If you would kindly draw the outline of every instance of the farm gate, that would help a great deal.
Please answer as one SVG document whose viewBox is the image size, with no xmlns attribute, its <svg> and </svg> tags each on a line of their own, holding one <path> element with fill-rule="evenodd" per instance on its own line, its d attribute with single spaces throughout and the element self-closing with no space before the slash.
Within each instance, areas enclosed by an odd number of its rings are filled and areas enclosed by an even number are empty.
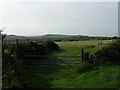
<svg viewBox="0 0 120 90">
<path fill-rule="evenodd" d="M 46 73 L 61 72 L 67 71 L 68 72 L 74 71 L 74 68 L 79 65 L 80 65 L 80 60 L 82 59 L 83 61 L 83 48 L 82 51 L 82 55 L 80 56 L 56 56 L 40 55 L 24 55 L 24 61 L 23 59 L 24 68 L 31 71 L 31 72 Z"/>
</svg>

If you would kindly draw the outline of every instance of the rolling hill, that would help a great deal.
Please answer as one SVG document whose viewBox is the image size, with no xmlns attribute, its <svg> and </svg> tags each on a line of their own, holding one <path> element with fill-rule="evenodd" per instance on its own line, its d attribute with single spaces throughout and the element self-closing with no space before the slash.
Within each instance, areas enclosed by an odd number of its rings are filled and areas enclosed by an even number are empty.
<svg viewBox="0 0 120 90">
<path fill-rule="evenodd" d="M 12 35 L 7 35 L 7 37 L 5 39 L 6 42 L 15 42 L 17 38 L 18 39 L 20 40 L 18 41 L 26 41 L 28 39 L 31 41 L 36 41 L 34 40 L 40 41 L 49 40 L 62 41 L 73 41 L 84 40 L 97 39 L 109 39 L 109 37 L 94 37 L 79 35 L 70 35 L 56 34 L 45 34 L 47 35 L 35 36 L 26 36 Z"/>
</svg>

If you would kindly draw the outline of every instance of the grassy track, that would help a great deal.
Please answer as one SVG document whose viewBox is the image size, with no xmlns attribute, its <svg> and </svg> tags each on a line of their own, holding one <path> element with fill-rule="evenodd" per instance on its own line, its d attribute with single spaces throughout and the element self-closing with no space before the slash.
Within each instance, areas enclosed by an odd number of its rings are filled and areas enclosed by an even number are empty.
<svg viewBox="0 0 120 90">
<path fill-rule="evenodd" d="M 52 73 L 48 74 L 32 73 L 27 76 L 29 77 L 23 77 L 26 78 L 22 80 L 25 80 L 24 85 L 25 83 L 25 87 L 38 88 L 114 88 L 118 86 L 118 66 L 110 66 L 108 67 L 103 67 L 96 70 L 89 71 L 81 74 L 76 72 L 77 71 L 70 72 L 66 72 Z M 98 40 L 96 41 L 82 41 L 64 42 L 56 42 L 60 47 L 61 50 L 59 51 L 55 51 L 51 53 L 50 54 L 50 55 L 61 56 L 68 56 L 70 55 L 75 56 L 73 55 L 77 56 L 81 55 L 81 49 L 84 48 L 85 50 L 85 52 L 90 52 L 94 50 L 96 50 L 102 47 L 103 46 L 98 46 L 98 43 L 102 42 Z M 76 59 L 74 58 L 58 58 L 62 60 L 71 59 Z M 101 41 L 105 43 L 109 43 L 112 41 L 108 40 Z M 96 45 L 96 47 L 94 48 L 90 48 L 91 45 Z M 80 59 L 79 57 L 78 59 Z"/>
<path fill-rule="evenodd" d="M 25 87 L 36 88 L 117 88 L 118 86 L 118 66 L 111 66 L 109 67 L 104 67 L 97 70 L 94 70 L 86 72 L 82 74 L 81 74 L 74 72 L 68 72 L 54 73 L 46 75 L 44 74 L 36 73 L 32 73 L 28 75 L 26 76 L 28 77 L 24 77 Z"/>
</svg>

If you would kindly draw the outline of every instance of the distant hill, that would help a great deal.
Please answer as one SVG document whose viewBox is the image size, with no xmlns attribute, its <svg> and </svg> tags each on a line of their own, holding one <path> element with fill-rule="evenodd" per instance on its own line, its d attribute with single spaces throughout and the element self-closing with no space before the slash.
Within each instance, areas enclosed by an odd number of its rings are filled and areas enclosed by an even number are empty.
<svg viewBox="0 0 120 90">
<path fill-rule="evenodd" d="M 40 37 L 46 37 L 44 38 L 49 37 L 61 37 L 59 38 L 64 37 L 69 37 L 71 35 L 67 35 L 57 34 L 47 34 Z"/>
<path fill-rule="evenodd" d="M 26 39 L 26 37 L 24 36 L 12 35 L 7 35 L 6 39 Z"/>
<path fill-rule="evenodd" d="M 109 37 L 94 37 L 79 35 L 69 35 L 55 34 L 45 34 L 47 35 L 37 36 L 26 36 L 12 35 L 7 35 L 7 38 L 6 36 L 5 41 L 10 42 L 15 42 L 17 38 L 18 39 L 20 40 L 18 41 L 26 41 L 28 39 L 32 41 L 35 40 L 39 41 L 50 40 L 61 41 L 59 40 L 70 41 L 84 40 L 95 39 L 106 39 Z"/>
</svg>

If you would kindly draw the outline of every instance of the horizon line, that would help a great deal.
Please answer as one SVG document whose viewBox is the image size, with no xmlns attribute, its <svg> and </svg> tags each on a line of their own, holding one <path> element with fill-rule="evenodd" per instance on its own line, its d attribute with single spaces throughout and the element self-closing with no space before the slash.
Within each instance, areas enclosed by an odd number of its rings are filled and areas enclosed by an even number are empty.
<svg viewBox="0 0 120 90">
<path fill-rule="evenodd" d="M 28 37 L 32 36 L 31 37 L 41 36 L 48 35 L 48 34 L 51 35 L 79 35 L 84 36 L 97 37 L 112 37 L 117 36 L 118 38 L 118 35 L 109 36 L 101 35 L 91 35 L 79 34 L 68 34 L 56 33 L 46 33 L 46 34 L 36 35 L 26 35 L 14 34 L 6 34 L 9 35 L 22 36 Z"/>
</svg>

